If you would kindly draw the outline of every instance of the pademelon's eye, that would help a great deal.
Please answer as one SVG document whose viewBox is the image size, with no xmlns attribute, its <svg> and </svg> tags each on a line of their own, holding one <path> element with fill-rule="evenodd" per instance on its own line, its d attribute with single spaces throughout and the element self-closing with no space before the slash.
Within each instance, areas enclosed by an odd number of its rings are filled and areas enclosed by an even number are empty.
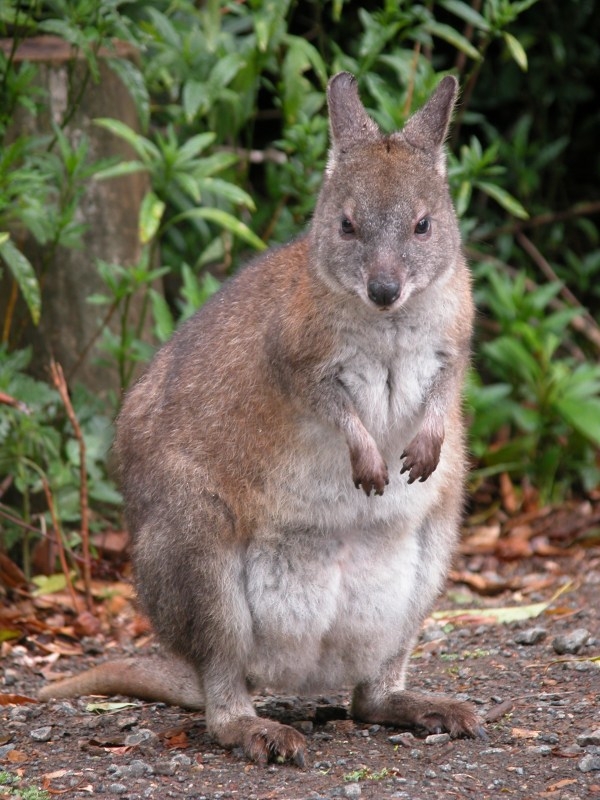
<svg viewBox="0 0 600 800">
<path fill-rule="evenodd" d="M 418 236 L 423 236 L 429 233 L 431 228 L 431 221 L 429 217 L 425 216 L 417 222 L 414 231 Z"/>
<path fill-rule="evenodd" d="M 343 234 L 348 235 L 354 234 L 355 230 L 354 226 L 351 220 L 347 217 L 343 217 L 340 224 L 340 229 Z"/>
</svg>

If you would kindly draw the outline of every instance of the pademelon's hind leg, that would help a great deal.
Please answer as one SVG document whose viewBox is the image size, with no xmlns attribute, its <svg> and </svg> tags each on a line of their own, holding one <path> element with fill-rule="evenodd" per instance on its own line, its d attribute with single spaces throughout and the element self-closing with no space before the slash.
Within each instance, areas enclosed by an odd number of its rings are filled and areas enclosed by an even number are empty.
<svg viewBox="0 0 600 800">
<path fill-rule="evenodd" d="M 247 685 L 248 673 L 255 645 L 252 615 L 247 601 L 244 557 L 248 544 L 240 539 L 232 512 L 216 493 L 196 492 L 191 508 L 189 496 L 177 498 L 175 488 L 158 504 L 152 508 L 152 518 L 135 534 L 134 555 L 136 581 L 140 599 L 163 645 L 194 667 L 203 691 L 207 730 L 224 747 L 241 747 L 250 759 L 264 762 L 274 759 L 304 764 L 305 738 L 291 727 L 257 717 Z M 179 514 L 177 509 L 187 506 L 187 514 Z"/>
</svg>

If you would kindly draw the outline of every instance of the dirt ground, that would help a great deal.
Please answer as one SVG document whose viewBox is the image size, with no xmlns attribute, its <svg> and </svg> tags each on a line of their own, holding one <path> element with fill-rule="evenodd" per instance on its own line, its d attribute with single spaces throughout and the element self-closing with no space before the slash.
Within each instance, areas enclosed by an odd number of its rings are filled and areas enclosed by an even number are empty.
<svg viewBox="0 0 600 800">
<path fill-rule="evenodd" d="M 446 735 L 426 738 L 382 727 L 355 723 L 347 717 L 348 694 L 302 699 L 295 697 L 258 697 L 258 712 L 297 726 L 306 734 L 310 761 L 304 769 L 277 763 L 265 767 L 245 762 L 238 752 L 224 752 L 207 737 L 202 714 L 136 701 L 103 713 L 89 708 L 90 698 L 41 704 L 19 700 L 0 709 L 0 797 L 36 797 L 25 788 L 46 789 L 49 797 L 88 798 L 92 793 L 109 798 L 173 798 L 261 800 L 328 800 L 332 798 L 403 798 L 414 800 L 457 798 L 546 798 L 550 800 L 578 800 L 600 797 L 600 547 L 558 557 L 535 556 L 496 563 L 492 579 L 486 572 L 486 560 L 473 554 L 460 556 L 445 595 L 439 600 L 438 609 L 481 609 L 480 615 L 428 620 L 411 665 L 410 686 L 450 694 L 473 701 L 486 725 L 489 740 L 449 740 Z M 34 697 L 43 682 L 35 657 L 39 653 L 34 636 L 3 652 L 1 693 Z M 84 656 L 61 657 L 52 669 L 72 673 L 107 658 L 102 638 L 86 640 Z M 504 606 L 523 608 L 554 599 L 537 618 L 501 624 L 490 614 Z M 463 582 L 466 573 L 481 577 L 479 592 L 467 588 Z M 132 643 L 110 649 L 110 656 L 135 649 Z M 556 598 L 556 590 L 571 581 L 570 587 Z"/>
</svg>

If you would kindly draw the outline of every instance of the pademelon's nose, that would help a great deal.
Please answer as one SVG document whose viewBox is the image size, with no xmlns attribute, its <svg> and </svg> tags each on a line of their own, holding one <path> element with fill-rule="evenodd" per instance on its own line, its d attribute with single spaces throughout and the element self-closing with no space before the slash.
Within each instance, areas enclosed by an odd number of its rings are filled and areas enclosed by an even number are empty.
<svg viewBox="0 0 600 800">
<path fill-rule="evenodd" d="M 374 278 L 369 280 L 367 286 L 368 296 L 370 300 L 380 307 L 384 307 L 392 305 L 398 298 L 400 294 L 401 286 L 399 280 L 388 278 Z"/>
</svg>

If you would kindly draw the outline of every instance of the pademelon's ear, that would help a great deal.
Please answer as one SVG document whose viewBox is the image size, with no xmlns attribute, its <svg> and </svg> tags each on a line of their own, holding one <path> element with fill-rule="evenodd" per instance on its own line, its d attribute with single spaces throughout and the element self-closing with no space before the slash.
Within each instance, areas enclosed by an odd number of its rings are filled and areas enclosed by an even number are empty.
<svg viewBox="0 0 600 800">
<path fill-rule="evenodd" d="M 327 171 L 331 172 L 335 163 L 336 156 L 352 145 L 362 140 L 373 139 L 380 135 L 379 129 L 375 122 L 370 118 L 361 102 L 355 77 L 347 72 L 340 72 L 330 79 L 327 91 L 331 137 L 331 147 Z"/>
<path fill-rule="evenodd" d="M 432 154 L 436 159 L 436 167 L 439 173 L 445 176 L 446 166 L 445 152 L 443 147 L 458 93 L 458 81 L 452 76 L 446 76 L 440 82 L 428 102 L 409 119 L 399 135 L 412 146 Z"/>
</svg>

